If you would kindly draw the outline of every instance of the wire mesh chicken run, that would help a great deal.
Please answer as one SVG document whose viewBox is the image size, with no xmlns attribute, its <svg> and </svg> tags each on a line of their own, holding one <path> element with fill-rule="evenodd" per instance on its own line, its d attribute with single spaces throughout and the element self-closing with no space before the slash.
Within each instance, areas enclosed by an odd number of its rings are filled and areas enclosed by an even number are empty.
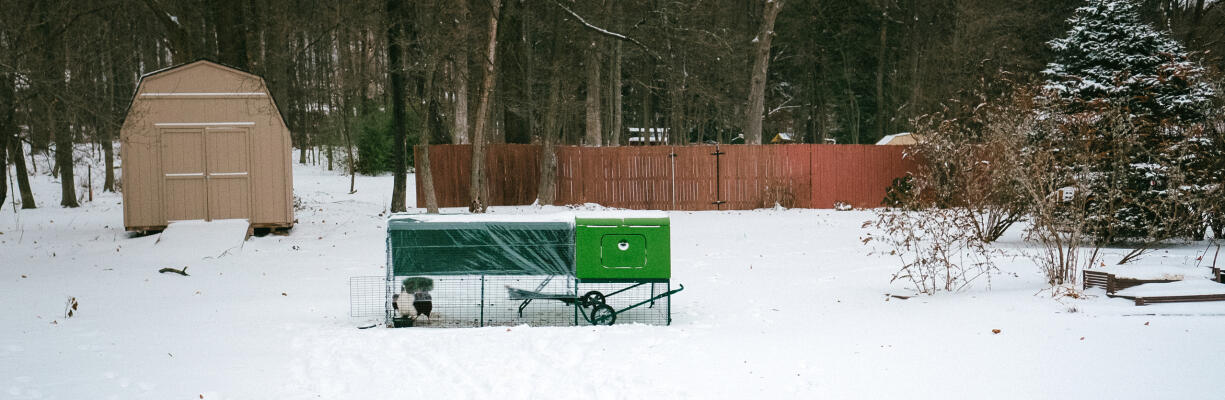
<svg viewBox="0 0 1225 400">
<path fill-rule="evenodd" d="M 546 216 L 396 215 L 389 220 L 387 243 L 387 276 L 383 279 L 385 320 L 389 327 L 472 327 L 526 324 L 536 326 L 605 325 L 632 323 L 667 325 L 671 323 L 671 296 L 683 289 L 671 284 L 667 217 L 576 219 L 572 213 Z"/>
</svg>

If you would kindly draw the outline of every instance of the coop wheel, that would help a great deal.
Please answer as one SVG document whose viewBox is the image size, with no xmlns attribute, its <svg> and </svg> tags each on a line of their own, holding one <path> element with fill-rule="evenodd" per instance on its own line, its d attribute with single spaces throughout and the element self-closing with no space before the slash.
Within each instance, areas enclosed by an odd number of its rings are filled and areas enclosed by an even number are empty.
<svg viewBox="0 0 1225 400">
<path fill-rule="evenodd" d="M 583 297 L 583 304 L 590 306 L 594 306 L 600 304 L 605 304 L 605 296 L 601 292 L 592 290 L 586 293 Z"/>
<path fill-rule="evenodd" d="M 614 325 L 616 318 L 616 312 L 612 307 L 605 304 L 598 304 L 593 308 L 591 315 L 591 320 L 594 325 Z"/>
</svg>

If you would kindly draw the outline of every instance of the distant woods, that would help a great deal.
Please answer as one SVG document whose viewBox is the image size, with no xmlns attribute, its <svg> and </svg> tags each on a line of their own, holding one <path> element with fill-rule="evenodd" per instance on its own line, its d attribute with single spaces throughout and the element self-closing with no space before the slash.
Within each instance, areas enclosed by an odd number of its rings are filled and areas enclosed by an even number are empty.
<svg viewBox="0 0 1225 400">
<path fill-rule="evenodd" d="M 779 132 L 798 142 L 871 143 L 885 135 L 912 130 L 912 118 L 974 101 L 963 89 L 1008 73 L 1011 80 L 1035 79 L 1051 57 L 1047 42 L 1068 30 L 1067 19 L 1080 2 L 1059 0 L 858 0 L 836 1 L 799 0 L 589 1 L 555 0 L 350 0 L 346 1 L 230 0 L 5 0 L 0 17 L 0 158 L 11 173 L 1 180 L 0 201 L 7 200 L 9 186 L 17 186 L 22 206 L 33 207 L 26 177 L 30 173 L 56 173 L 63 183 L 62 206 L 77 205 L 72 164 L 88 153 L 106 161 L 104 188 L 116 190 L 113 164 L 119 125 L 141 74 L 204 57 L 264 76 L 292 133 L 300 160 L 347 171 L 395 172 L 413 156 L 407 146 L 424 143 L 516 143 L 626 145 L 645 128 L 660 128 L 660 142 L 683 145 L 704 142 L 770 142 Z M 1218 69 L 1225 47 L 1225 10 L 1218 1 L 1142 0 L 1144 15 L 1154 26 L 1167 27 L 1192 51 L 1208 51 L 1204 64 Z M 34 165 L 33 153 L 55 161 L 52 165 Z M 481 193 L 474 193 L 474 208 L 481 209 Z"/>
</svg>

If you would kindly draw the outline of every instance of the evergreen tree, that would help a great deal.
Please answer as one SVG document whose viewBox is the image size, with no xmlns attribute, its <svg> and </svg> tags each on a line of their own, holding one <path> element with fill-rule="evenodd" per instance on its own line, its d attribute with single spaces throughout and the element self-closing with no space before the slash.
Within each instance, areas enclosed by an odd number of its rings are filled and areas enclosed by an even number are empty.
<svg viewBox="0 0 1225 400">
<path fill-rule="evenodd" d="M 1152 241 L 1195 234 L 1203 224 L 1195 200 L 1203 196 L 1211 143 L 1203 134 L 1202 123 L 1214 95 L 1201 66 L 1190 60 L 1183 46 L 1141 21 L 1138 3 L 1132 0 L 1089 0 L 1087 4 L 1075 10 L 1067 36 L 1048 42 L 1056 57 L 1043 72 L 1047 78 L 1045 88 L 1062 111 L 1088 123 L 1077 124 L 1073 132 L 1095 155 L 1086 180 L 1094 198 L 1089 212 L 1093 233 L 1102 241 L 1135 239 Z"/>
<path fill-rule="evenodd" d="M 1183 47 L 1167 35 L 1142 22 L 1138 3 L 1133 0 L 1089 0 L 1088 4 L 1077 9 L 1069 21 L 1072 26 L 1065 37 L 1049 41 L 1056 58 L 1043 72 L 1048 78 L 1047 87 L 1069 102 L 1074 112 L 1092 109 L 1094 104 L 1104 100 L 1111 105 L 1127 107 L 1131 113 L 1159 120 L 1177 118 L 1182 122 L 1197 122 L 1202 120 L 1206 106 L 1213 94 L 1211 86 L 1203 78 L 1203 69 L 1189 59 Z"/>
</svg>

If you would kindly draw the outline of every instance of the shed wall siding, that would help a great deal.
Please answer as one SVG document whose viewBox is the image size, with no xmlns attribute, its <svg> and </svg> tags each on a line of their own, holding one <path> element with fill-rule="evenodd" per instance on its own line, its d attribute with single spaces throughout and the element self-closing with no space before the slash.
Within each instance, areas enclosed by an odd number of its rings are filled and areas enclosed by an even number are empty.
<svg viewBox="0 0 1225 400">
<path fill-rule="evenodd" d="M 142 81 L 123 127 L 121 153 L 123 165 L 124 224 L 129 228 L 153 228 L 165 226 L 168 218 L 184 215 L 192 204 L 207 204 L 210 219 L 232 218 L 247 214 L 253 224 L 288 225 L 293 223 L 289 133 L 260 78 L 219 66 L 202 62 L 148 77 Z M 162 132 L 185 132 L 196 131 L 202 133 L 199 152 L 173 150 L 180 154 L 165 154 Z M 197 161 L 207 165 L 207 173 L 221 175 L 210 175 L 207 194 L 187 183 L 188 177 L 168 177 L 164 174 L 188 173 L 182 165 L 196 165 Z M 163 170 L 166 156 L 172 159 L 166 166 L 175 171 Z M 186 140 L 176 135 L 164 140 Z M 170 95 L 179 93 L 194 93 L 188 96 Z"/>
</svg>

